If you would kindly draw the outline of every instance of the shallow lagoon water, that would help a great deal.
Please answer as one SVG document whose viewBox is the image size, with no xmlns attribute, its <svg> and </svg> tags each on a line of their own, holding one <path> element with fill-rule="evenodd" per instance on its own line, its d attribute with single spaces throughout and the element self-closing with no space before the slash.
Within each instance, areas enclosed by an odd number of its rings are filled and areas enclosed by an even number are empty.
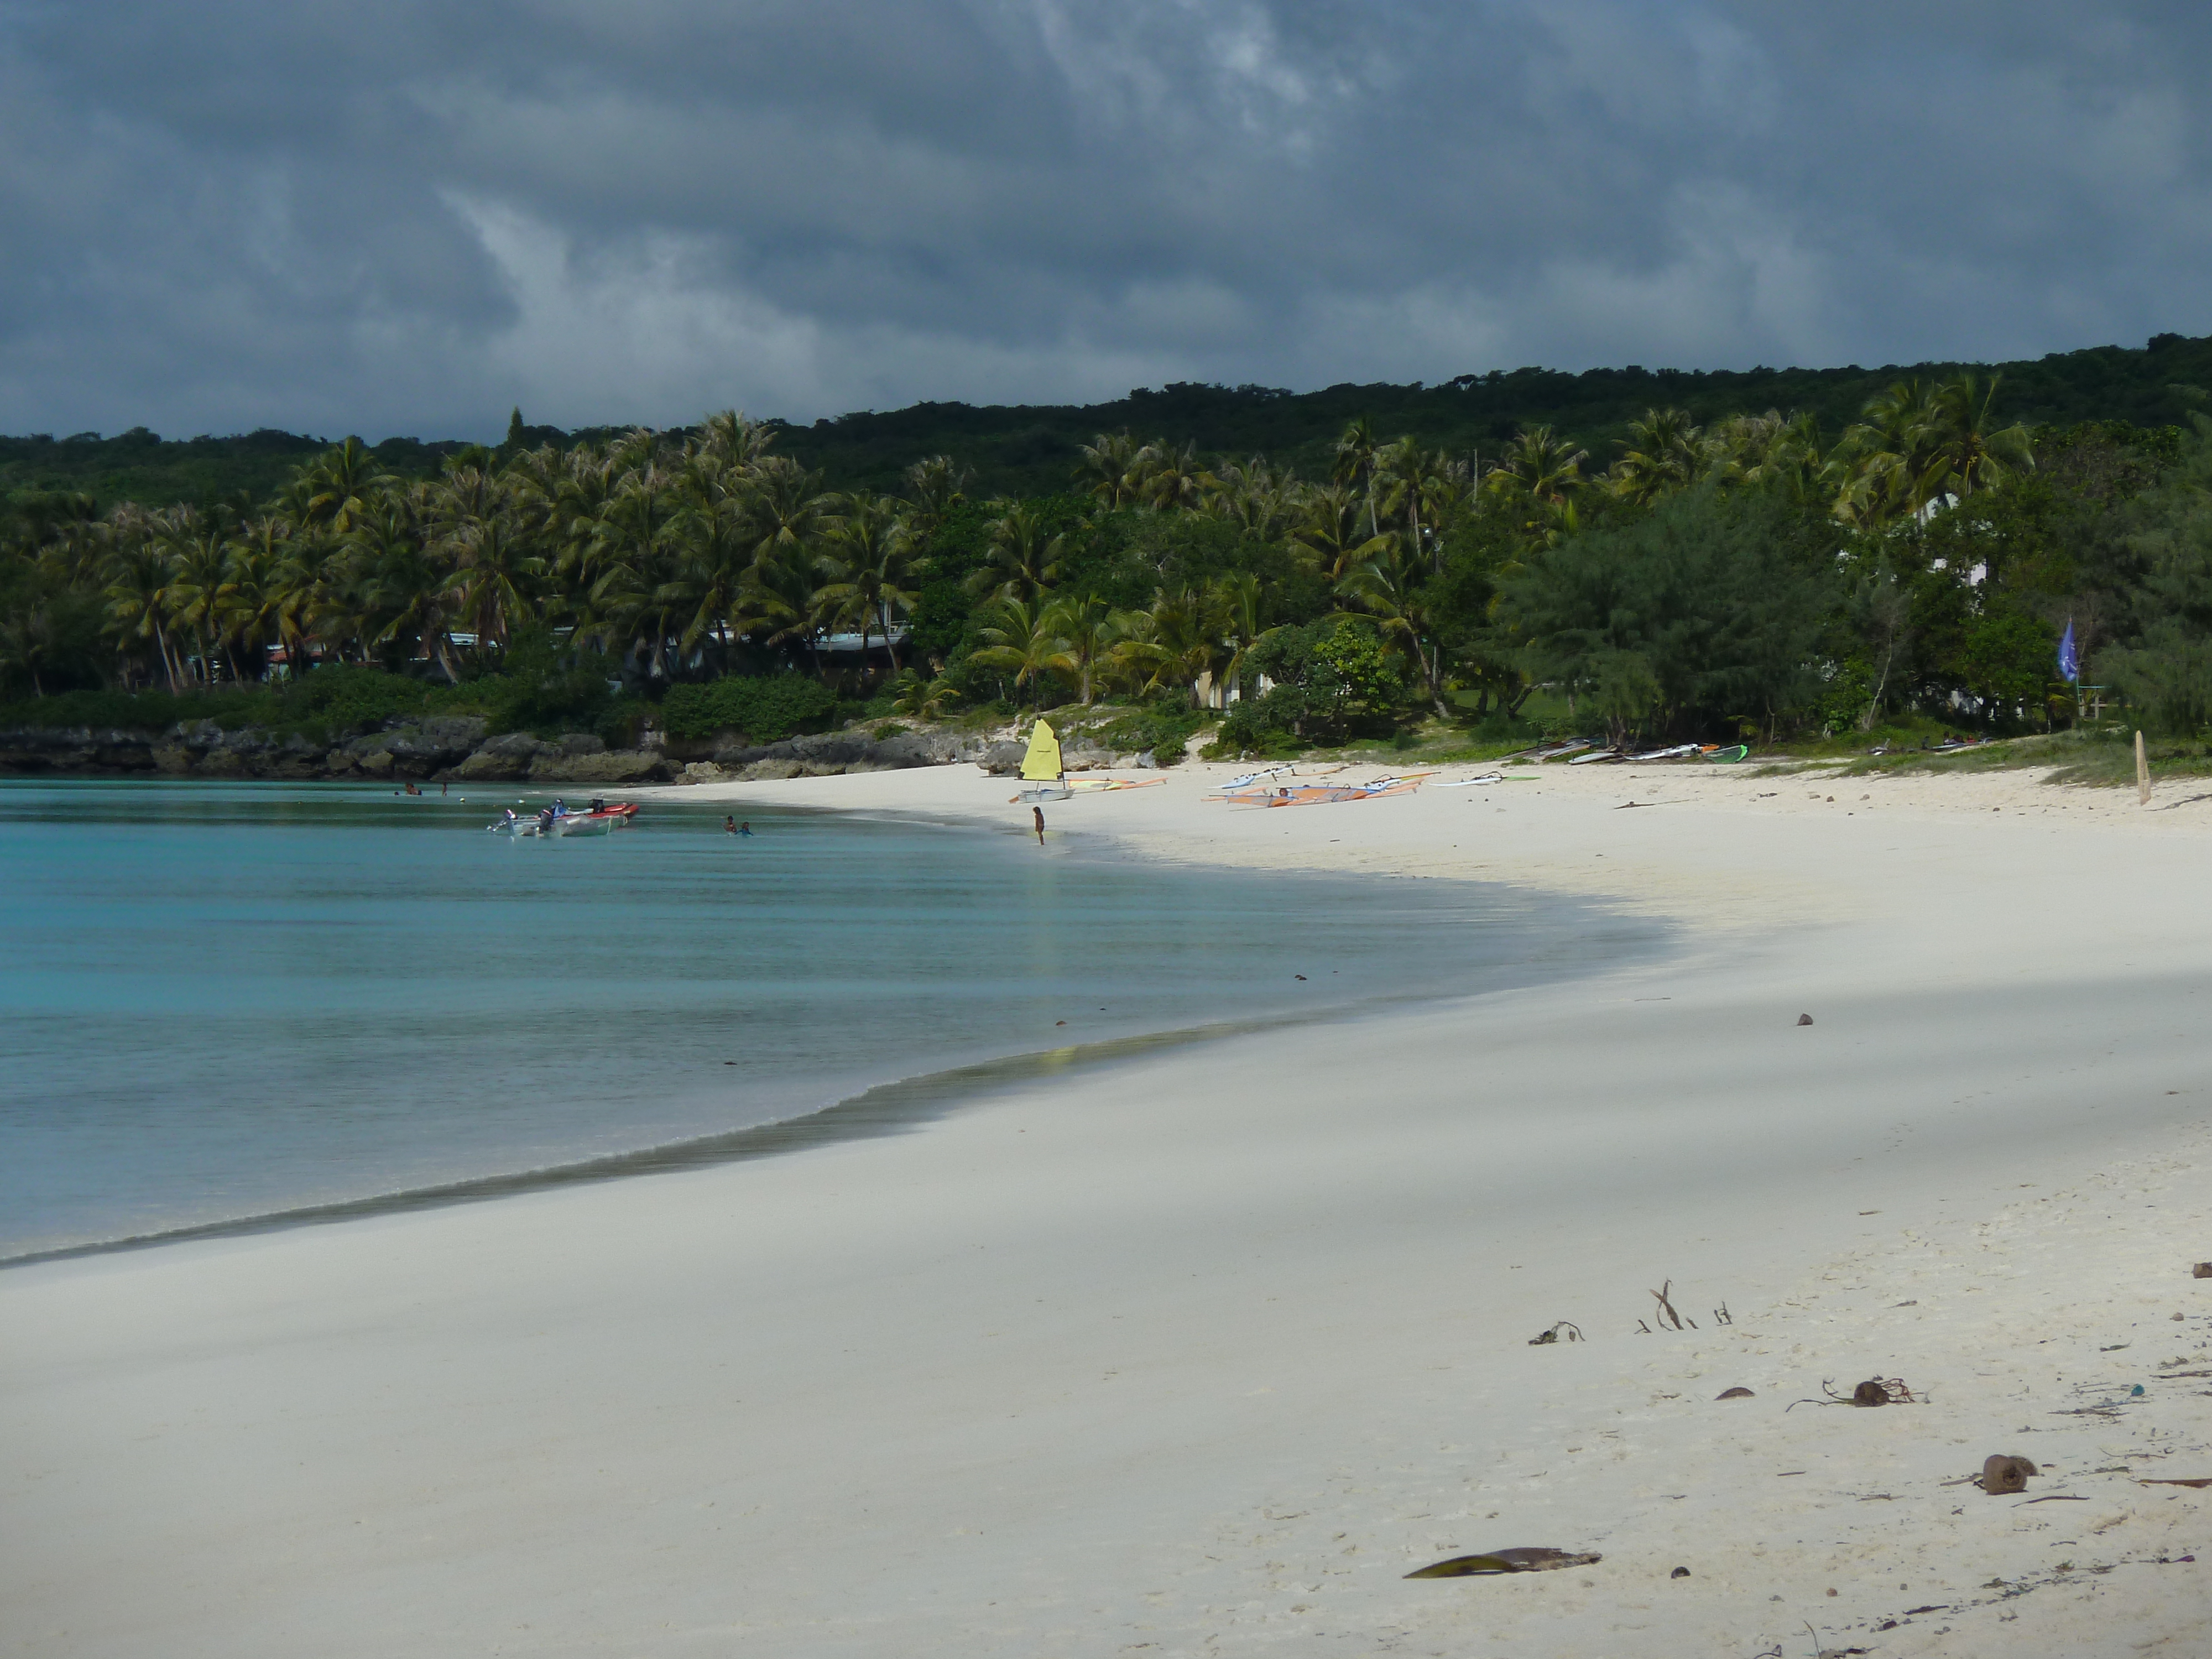
<svg viewBox="0 0 2212 1659">
<path fill-rule="evenodd" d="M 1017 822 L 1001 830 L 841 814 L 753 811 L 750 840 L 722 833 L 723 807 L 658 800 L 616 836 L 517 843 L 482 830 L 514 791 L 410 798 L 371 785 L 0 781 L 0 1258 L 568 1166 L 805 1116 L 880 1085 L 1072 1045 L 1100 1054 L 1139 1035 L 1337 1014 L 1408 997 L 1466 994 L 1565 975 L 1656 945 L 1655 925 L 1474 884 L 1218 872 L 1128 860 L 1085 843 L 1077 805 L 1054 815 L 1073 831 L 1041 849 Z"/>
</svg>

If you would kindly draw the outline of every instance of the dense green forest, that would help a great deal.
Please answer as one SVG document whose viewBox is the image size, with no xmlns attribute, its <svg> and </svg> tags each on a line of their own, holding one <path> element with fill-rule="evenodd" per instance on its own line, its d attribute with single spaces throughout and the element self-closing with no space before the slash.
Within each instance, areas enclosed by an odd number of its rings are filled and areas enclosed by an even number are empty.
<svg viewBox="0 0 2212 1659">
<path fill-rule="evenodd" d="M 890 413 L 856 413 L 800 427 L 770 419 L 778 452 L 821 472 L 827 489 L 892 490 L 916 457 L 947 453 L 957 459 L 977 498 L 1060 492 L 1095 434 L 1124 429 L 1162 435 L 1212 455 L 1262 456 L 1310 477 L 1328 474 L 1337 435 L 1354 418 L 1485 466 L 1522 428 L 1543 425 L 1594 456 L 1608 457 L 1649 408 L 1677 406 L 1706 424 L 1735 413 L 1777 409 L 1811 416 L 1831 434 L 1856 422 L 1866 402 L 1900 380 L 1931 384 L 1964 374 L 2002 377 L 2008 416 L 2037 428 L 2113 419 L 2144 427 L 2183 423 L 2212 380 L 2212 339 L 2163 334 L 2140 349 L 2103 346 L 2027 362 L 1701 373 L 1631 368 L 1573 374 L 1536 368 L 1462 377 L 1437 386 L 1344 385 L 1310 393 L 1181 384 L 1096 405 L 981 407 L 929 402 Z M 0 497 L 34 491 L 89 492 L 105 507 L 126 500 L 153 507 L 187 502 L 204 509 L 243 496 L 263 500 L 328 446 L 324 439 L 269 430 L 240 436 L 163 440 L 142 428 L 117 435 L 0 437 Z M 377 466 L 403 479 L 431 479 L 464 442 L 395 437 L 372 447 Z M 609 441 L 618 429 L 520 427 L 523 447 Z"/>
<path fill-rule="evenodd" d="M 480 709 L 510 726 L 789 728 L 865 708 L 880 716 L 1115 702 L 1168 756 L 1207 708 L 1224 708 L 1223 750 L 1260 754 L 1398 733 L 1434 719 L 1509 738 L 1546 724 L 1613 735 L 1786 738 L 1912 724 L 2033 729 L 2073 713 L 2055 655 L 2069 624 L 2094 681 L 2166 727 L 2195 731 L 2212 712 L 2212 447 L 2197 429 L 2212 343 L 2160 336 L 2142 350 L 2103 349 L 1980 370 L 1520 373 L 1302 394 L 1178 386 L 1091 409 L 981 410 L 934 404 L 794 428 L 726 412 L 685 430 L 560 433 L 514 421 L 502 444 L 317 442 L 275 434 L 167 444 L 149 434 L 0 441 L 0 688 L 18 718 L 141 720 L 202 711 L 359 721 L 437 708 Z"/>
</svg>

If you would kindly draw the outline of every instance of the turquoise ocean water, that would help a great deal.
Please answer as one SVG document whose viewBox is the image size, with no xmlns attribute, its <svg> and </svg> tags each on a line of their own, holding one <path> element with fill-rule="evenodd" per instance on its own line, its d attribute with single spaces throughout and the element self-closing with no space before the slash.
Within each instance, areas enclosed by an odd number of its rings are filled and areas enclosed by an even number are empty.
<svg viewBox="0 0 2212 1659">
<path fill-rule="evenodd" d="M 14 781 L 0 794 L 0 1258 L 332 1206 L 396 1203 L 449 1182 L 501 1187 L 631 1167 L 643 1148 L 659 1164 L 753 1153 L 806 1136 L 866 1131 L 918 1104 L 937 1111 L 1029 1066 L 1109 1060 L 1147 1035 L 1341 1014 L 1408 997 L 1462 994 L 1565 975 L 1658 943 L 1653 926 L 1472 884 L 1203 872 L 1122 860 L 1085 840 L 1078 802 L 1053 815 L 1071 831 L 1041 850 L 1012 814 L 1004 828 L 755 809 L 750 841 L 722 834 L 723 807 L 657 801 L 617 836 L 515 843 L 481 828 L 515 792 L 472 785 L 466 802 L 368 786 Z"/>
</svg>

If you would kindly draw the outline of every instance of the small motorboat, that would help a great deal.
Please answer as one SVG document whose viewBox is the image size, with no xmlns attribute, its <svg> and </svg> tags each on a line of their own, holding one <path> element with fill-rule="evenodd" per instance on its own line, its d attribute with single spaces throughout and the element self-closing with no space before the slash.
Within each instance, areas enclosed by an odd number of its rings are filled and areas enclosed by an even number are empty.
<svg viewBox="0 0 2212 1659">
<path fill-rule="evenodd" d="M 559 800 L 533 814 L 518 814 L 511 808 L 505 810 L 501 819 L 486 827 L 489 831 L 517 838 L 556 838 L 579 833 L 591 834 L 607 833 L 625 823 L 640 810 L 636 803 L 609 803 L 595 799 L 588 808 L 580 811 L 570 809 Z"/>
<path fill-rule="evenodd" d="M 595 801 L 586 811 L 558 814 L 552 820 L 551 833 L 557 837 L 574 834 L 608 833 L 626 824 L 639 809 L 635 803 L 605 804 Z"/>
</svg>

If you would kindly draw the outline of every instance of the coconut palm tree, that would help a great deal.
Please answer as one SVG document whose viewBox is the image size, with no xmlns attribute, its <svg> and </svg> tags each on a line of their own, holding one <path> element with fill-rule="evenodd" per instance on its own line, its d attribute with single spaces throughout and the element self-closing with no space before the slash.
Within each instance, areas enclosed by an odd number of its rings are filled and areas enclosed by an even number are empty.
<svg viewBox="0 0 2212 1659">
<path fill-rule="evenodd" d="M 655 595 L 680 622 L 678 644 L 687 652 L 706 639 L 720 647 L 734 638 L 732 623 L 743 607 L 745 578 L 753 565 L 754 538 L 745 502 L 710 491 L 706 499 L 697 499 L 672 520 L 666 533 L 672 574 Z"/>
<path fill-rule="evenodd" d="M 1243 465 L 1227 465 L 1214 471 L 1200 511 L 1238 526 L 1248 533 L 1264 539 L 1276 539 L 1285 532 L 1294 514 L 1299 494 L 1295 477 L 1286 471 L 1279 475 L 1271 470 L 1264 457 L 1256 456 Z"/>
<path fill-rule="evenodd" d="M 163 597 L 173 633 L 188 632 L 196 647 L 200 680 L 208 685 L 215 682 L 216 653 L 221 642 L 219 605 L 228 558 L 222 536 L 191 507 L 181 507 L 155 515 L 155 534 L 167 550 L 170 578 Z"/>
<path fill-rule="evenodd" d="M 2035 468 L 2033 438 L 2024 423 L 1996 428 L 1990 418 L 2002 376 L 1995 374 L 1978 397 L 1973 375 L 1970 372 L 1936 387 L 1928 401 L 1923 433 L 1931 471 L 1941 470 L 1943 489 L 1961 501 Z"/>
<path fill-rule="evenodd" d="M 460 680 L 452 638 L 454 624 L 463 617 L 466 595 L 454 584 L 455 571 L 441 555 L 444 540 L 434 546 L 403 516 L 394 514 L 364 526 L 354 545 L 369 566 L 367 585 L 370 612 L 381 622 L 369 645 L 420 646 L 453 684 Z"/>
<path fill-rule="evenodd" d="M 1465 465 L 1424 447 L 1409 435 L 1375 452 L 1370 501 L 1379 502 L 1382 514 L 1403 520 L 1407 547 L 1430 558 L 1440 570 L 1443 550 L 1434 532 L 1443 514 L 1458 505 L 1464 496 Z"/>
<path fill-rule="evenodd" d="M 455 565 L 447 584 L 459 613 L 470 620 L 481 649 L 495 641 L 502 649 L 511 641 L 514 626 L 535 616 L 532 597 L 536 580 L 544 571 L 544 561 L 535 556 L 507 514 L 498 514 L 459 526 L 447 538 Z"/>
<path fill-rule="evenodd" d="M 261 654 L 277 635 L 284 594 L 283 574 L 289 526 L 276 514 L 264 514 L 242 522 L 228 544 L 229 562 L 219 601 L 225 629 L 257 663 L 257 676 L 264 661 Z"/>
<path fill-rule="evenodd" d="M 1142 495 L 1142 483 L 1138 459 L 1143 451 L 1126 429 L 1115 434 L 1098 434 L 1091 445 L 1081 447 L 1082 459 L 1074 471 L 1075 481 L 1107 511 L 1138 504 Z"/>
<path fill-rule="evenodd" d="M 986 612 L 989 619 L 980 633 L 986 644 L 971 653 L 970 661 L 980 666 L 1011 672 L 1017 692 L 1026 684 L 1032 691 L 1036 708 L 1042 709 L 1044 677 L 1069 665 L 1069 642 L 1058 629 L 1061 618 L 1056 606 L 1014 597 L 1000 597 Z"/>
<path fill-rule="evenodd" d="M 1142 499 L 1155 512 L 1195 509 L 1202 505 L 1214 480 L 1200 464 L 1194 444 L 1186 444 L 1179 450 L 1162 441 L 1146 447 L 1139 468 L 1142 481 Z"/>
<path fill-rule="evenodd" d="M 747 630 L 761 633 L 771 647 L 795 641 L 805 648 L 818 678 L 823 672 L 818 649 L 827 608 L 823 597 L 823 556 L 810 547 L 791 547 L 753 561 L 745 576 L 741 623 Z"/>
<path fill-rule="evenodd" d="M 912 536 L 918 544 L 933 536 L 953 511 L 967 503 L 964 489 L 970 477 L 969 471 L 957 466 L 950 455 L 939 454 L 927 457 L 907 468 L 903 476 L 908 498 L 915 504 L 909 518 Z"/>
<path fill-rule="evenodd" d="M 1937 394 L 1914 380 L 1895 382 L 1865 404 L 1862 421 L 1846 430 L 1839 447 L 1846 465 L 1833 507 L 1834 515 L 1846 522 L 1872 528 L 1903 517 L 1923 517 L 1932 502 L 1948 492 L 1951 471 L 1950 457 L 1943 452 L 1937 436 L 1946 420 L 1937 409 Z"/>
<path fill-rule="evenodd" d="M 1114 654 L 1118 665 L 1137 682 L 1137 690 L 1148 693 L 1167 685 L 1189 689 L 1221 662 L 1221 635 L 1212 595 L 1184 587 L 1157 594 L 1151 609 L 1126 620 Z"/>
<path fill-rule="evenodd" d="M 1039 628 L 1048 629 L 1061 643 L 1061 650 L 1049 665 L 1066 669 L 1076 677 L 1080 702 L 1087 708 L 1093 702 L 1093 678 L 1127 631 L 1127 617 L 1101 599 L 1066 598 L 1051 604 L 1039 620 Z"/>
<path fill-rule="evenodd" d="M 1571 447 L 1546 424 L 1521 430 L 1507 447 L 1499 464 L 1485 475 L 1484 488 L 1504 500 L 1534 509 L 1563 501 L 1585 483 L 1581 470 L 1588 452 Z"/>
<path fill-rule="evenodd" d="M 754 422 L 738 410 L 727 410 L 708 416 L 702 424 L 697 447 L 699 453 L 720 467 L 749 471 L 765 458 L 775 435 L 774 428 Z"/>
<path fill-rule="evenodd" d="M 911 586 L 913 540 L 908 523 L 894 497 L 856 495 L 828 536 L 824 561 L 833 579 L 821 592 L 836 623 L 860 624 L 864 665 L 870 634 L 879 631 L 885 641 L 893 675 L 900 669 L 891 634 L 893 610 L 909 611 L 919 597 Z"/>
<path fill-rule="evenodd" d="M 1050 532 L 1038 510 L 1016 500 L 994 503 L 1002 510 L 986 526 L 988 562 L 969 577 L 969 592 L 978 594 L 995 590 L 1002 597 L 1034 604 L 1058 580 L 1066 538 Z"/>
<path fill-rule="evenodd" d="M 1816 417 L 1809 413 L 1786 415 L 1772 408 L 1762 414 L 1732 416 L 1720 423 L 1711 435 L 1724 456 L 1715 471 L 1753 488 L 1781 487 L 1800 503 L 1832 502 L 1841 485 L 1840 477 L 1825 453 Z"/>
<path fill-rule="evenodd" d="M 109 622 L 121 638 L 150 641 L 173 694 L 182 690 L 179 665 L 170 648 L 167 623 L 171 571 L 165 550 L 158 541 L 125 517 L 116 545 L 106 563 L 103 594 Z"/>
<path fill-rule="evenodd" d="M 368 510 L 377 494 L 389 483 L 390 478 L 357 436 L 349 436 L 307 468 L 299 482 L 303 488 L 294 494 L 301 523 L 325 526 L 338 535 L 349 531 L 356 516 Z"/>
<path fill-rule="evenodd" d="M 1436 609 L 1426 587 L 1428 574 L 1422 562 L 1401 546 L 1394 546 L 1382 555 L 1363 563 L 1338 584 L 1338 593 L 1359 609 L 1378 617 L 1383 636 L 1401 647 L 1413 659 L 1439 717 L 1448 714 L 1443 701 L 1443 655 L 1436 634 Z"/>
<path fill-rule="evenodd" d="M 1724 447 L 1708 437 L 1686 411 L 1673 408 L 1647 410 L 1642 419 L 1630 422 L 1631 436 L 1607 477 L 1614 494 L 1637 505 L 1648 507 L 1666 495 L 1687 488 L 1702 479 L 1724 456 Z"/>
<path fill-rule="evenodd" d="M 1369 501 L 1341 483 L 1316 488 L 1307 494 L 1301 519 L 1291 532 L 1293 543 L 1308 552 L 1331 581 L 1338 580 L 1360 563 L 1379 553 L 1386 540 L 1381 534 L 1361 535 L 1363 517 L 1371 521 Z"/>
<path fill-rule="evenodd" d="M 820 474 L 809 471 L 787 457 L 770 456 L 757 466 L 757 488 L 751 495 L 755 561 L 789 562 L 794 558 L 812 560 L 822 535 L 832 526 L 839 503 L 836 498 L 820 490 Z"/>
<path fill-rule="evenodd" d="M 894 703 L 894 713 L 928 721 L 941 718 L 960 697 L 960 691 L 943 677 L 926 681 L 918 674 L 908 672 L 902 689 Z"/>
<path fill-rule="evenodd" d="M 1224 577 L 1216 583 L 1212 593 L 1212 608 L 1227 653 L 1217 682 L 1224 688 L 1224 702 L 1227 690 L 1242 684 L 1253 649 L 1267 631 L 1263 625 L 1263 597 L 1260 579 L 1251 573 L 1238 573 Z"/>
<path fill-rule="evenodd" d="M 71 585 L 94 584 L 106 544 L 101 533 L 101 520 L 96 499 L 87 492 L 33 492 L 17 499 L 16 505 L 27 544 L 38 549 L 38 562 L 50 574 Z"/>
<path fill-rule="evenodd" d="M 1334 482 L 1350 488 L 1369 504 L 1368 533 L 1371 537 L 1380 532 L 1380 525 L 1371 501 L 1371 482 L 1380 445 L 1369 416 L 1360 416 L 1348 423 L 1333 447 Z"/>
</svg>

